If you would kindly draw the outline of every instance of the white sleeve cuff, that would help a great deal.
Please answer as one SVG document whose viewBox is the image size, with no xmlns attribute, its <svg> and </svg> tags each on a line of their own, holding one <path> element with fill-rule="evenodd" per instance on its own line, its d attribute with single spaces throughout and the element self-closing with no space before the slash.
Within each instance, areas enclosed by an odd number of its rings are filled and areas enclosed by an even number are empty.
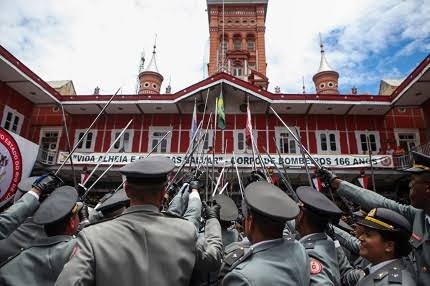
<svg viewBox="0 0 430 286">
<path fill-rule="evenodd" d="M 200 196 L 198 192 L 191 192 L 189 196 L 189 199 L 196 198 L 198 198 L 200 201 Z"/>
<path fill-rule="evenodd" d="M 27 194 L 30 194 L 34 196 L 38 201 L 39 199 L 39 195 L 35 192 L 31 190 L 27 192 L 29 193 Z"/>
</svg>

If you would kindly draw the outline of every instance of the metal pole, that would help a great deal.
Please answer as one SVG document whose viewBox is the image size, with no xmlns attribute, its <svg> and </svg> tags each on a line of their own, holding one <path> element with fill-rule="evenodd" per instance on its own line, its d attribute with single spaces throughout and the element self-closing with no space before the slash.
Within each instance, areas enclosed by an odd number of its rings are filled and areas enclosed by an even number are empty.
<svg viewBox="0 0 430 286">
<path fill-rule="evenodd" d="M 83 201 L 84 201 L 87 195 L 92 188 L 93 190 L 93 188 L 102 177 L 113 167 L 114 163 L 112 163 L 99 177 L 95 180 L 91 186 L 87 189 L 86 190 L 81 199 Z"/>
<path fill-rule="evenodd" d="M 204 136 L 207 132 L 208 129 L 205 130 L 205 131 L 200 137 L 198 141 L 196 146 L 193 147 L 189 154 L 186 155 L 183 162 L 182 163 L 175 175 L 170 182 L 166 189 L 170 189 L 169 188 L 175 181 L 180 172 L 186 164 L 187 160 L 194 152 L 197 148 L 200 142 L 204 137 Z M 209 116 L 208 127 L 211 120 L 212 114 Z M 189 151 L 191 146 L 191 144 L 189 147 Z M 203 123 L 201 121 L 201 123 L 199 125 Z M 195 136 L 197 133 L 196 131 L 196 133 Z"/>
<path fill-rule="evenodd" d="M 273 108 L 272 106 L 269 106 L 270 110 L 271 109 L 274 114 L 280 121 L 292 136 L 294 140 L 295 140 L 310 159 L 315 166 L 319 169 L 321 169 L 322 166 L 315 160 L 306 148 L 302 145 L 300 141 L 297 137 L 288 126 L 282 119 L 278 114 Z"/>
<path fill-rule="evenodd" d="M 304 159 L 305 170 L 307 174 L 309 185 L 310 186 L 312 187 L 313 185 L 309 170 L 307 162 L 307 160 L 303 151 L 301 147 L 302 146 L 299 146 L 300 150 L 300 152 L 302 155 L 303 161 Z M 299 133 L 296 127 L 295 130 L 299 140 L 301 141 L 301 138 Z"/>
<path fill-rule="evenodd" d="M 273 138 L 275 145 L 278 156 L 284 171 L 286 177 L 289 182 L 290 180 L 286 167 L 284 163 L 279 149 L 277 145 L 277 143 L 275 137 L 273 137 Z"/>
<path fill-rule="evenodd" d="M 117 142 L 122 136 L 128 128 L 129 126 L 133 121 L 133 119 L 131 119 L 123 129 L 116 139 L 114 141 L 106 152 L 103 156 L 104 157 L 100 159 L 98 163 L 82 184 L 83 185 L 85 185 L 89 180 L 95 172 L 100 165 L 101 165 L 106 157 Z"/>
<path fill-rule="evenodd" d="M 145 157 L 146 158 L 150 156 L 157 148 L 161 143 L 172 131 L 168 131 L 158 142 L 152 149 Z"/>
<path fill-rule="evenodd" d="M 237 166 L 236 161 L 235 153 L 234 152 L 232 153 L 233 157 L 233 163 L 235 167 L 237 176 L 238 177 L 238 181 L 241 194 L 242 198 L 243 200 L 244 198 L 244 193 L 243 195 L 244 190 L 242 182 L 240 176 L 239 171 Z"/>
<path fill-rule="evenodd" d="M 67 124 L 67 120 L 65 114 L 64 108 L 62 103 L 60 103 L 61 108 L 62 112 L 63 121 L 64 125 L 64 129 L 66 136 L 68 152 L 70 153 L 72 148 L 71 145 L 69 136 L 69 132 Z M 76 173 L 75 170 L 72 157 L 70 157 L 70 162 L 73 174 L 73 178 L 74 186 L 77 187 Z"/>
<path fill-rule="evenodd" d="M 223 174 L 225 170 L 225 165 L 222 169 L 222 171 L 221 171 L 218 179 L 217 180 L 216 184 L 212 193 L 212 197 L 214 197 L 217 189 L 221 181 L 222 177 Z"/>
<path fill-rule="evenodd" d="M 79 145 L 84 139 L 88 133 L 94 125 L 105 110 L 109 105 L 115 96 L 117 95 L 121 88 L 119 88 L 116 92 L 109 100 L 102 109 L 96 117 L 91 124 L 84 133 L 83 135 L 78 141 L 72 150 L 60 166 L 55 173 L 56 176 L 64 166 L 65 164 L 69 159 L 75 151 Z"/>
<path fill-rule="evenodd" d="M 370 144 L 370 142 L 368 134 L 366 134 L 366 139 L 368 148 L 370 164 L 371 170 L 372 184 L 372 188 L 375 193 L 376 191 L 376 186 L 374 172 L 373 164 L 372 159 L 372 152 Z"/>
<path fill-rule="evenodd" d="M 267 154 L 269 158 L 273 163 L 274 165 L 281 177 L 281 179 L 284 183 L 287 188 L 288 192 L 293 199 L 297 202 L 298 200 L 298 198 L 295 192 L 290 183 L 285 176 L 284 176 L 279 168 L 266 149 L 264 148 L 265 153 Z"/>
<path fill-rule="evenodd" d="M 253 138 L 253 136 L 251 133 L 251 141 L 258 153 L 257 155 L 260 160 L 260 164 L 263 170 L 266 177 L 267 182 L 271 183 L 271 178 L 270 178 L 266 169 L 266 167 L 263 161 L 263 159 L 259 151 Z"/>
</svg>

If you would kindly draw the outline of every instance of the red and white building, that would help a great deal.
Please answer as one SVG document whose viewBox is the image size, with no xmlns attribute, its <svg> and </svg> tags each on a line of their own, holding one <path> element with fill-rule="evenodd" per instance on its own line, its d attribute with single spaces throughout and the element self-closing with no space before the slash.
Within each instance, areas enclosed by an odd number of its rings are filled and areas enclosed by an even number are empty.
<svg viewBox="0 0 430 286">
<path fill-rule="evenodd" d="M 143 67 L 139 76 L 140 86 L 138 94 L 117 95 L 78 147 L 73 157 L 74 168 L 78 176 L 86 166 L 90 171 L 108 149 L 129 120 L 133 119 L 130 126 L 102 163 L 97 174 L 114 162 L 113 168 L 96 188 L 106 190 L 115 188 L 121 181 L 117 168 L 144 155 L 152 149 L 167 132 L 171 131 L 155 151 L 170 157 L 180 166 L 190 144 L 192 117 L 195 101 L 198 109 L 198 122 L 202 120 L 206 97 L 208 98 L 203 126 L 206 128 L 209 115 L 215 113 L 215 100 L 223 91 L 226 127 L 222 130 L 209 124 L 208 139 L 198 151 L 196 158 L 205 150 L 214 150 L 214 154 L 202 157 L 215 161 L 216 166 L 223 167 L 225 161 L 230 162 L 234 151 L 241 173 L 250 173 L 253 167 L 251 149 L 245 144 L 246 104 L 249 97 L 254 137 L 265 164 L 273 166 L 265 152 L 267 150 L 281 169 L 277 146 L 293 185 L 306 184 L 308 180 L 299 146 L 271 111 L 271 106 L 298 135 L 306 148 L 323 164 L 335 169 L 338 174 L 349 180 L 356 179 L 364 169 L 371 189 L 372 181 L 370 176 L 373 170 L 377 191 L 395 192 L 407 189 L 399 169 L 409 164 L 408 151 L 415 148 L 427 152 L 430 135 L 430 55 L 426 57 L 404 81 L 392 91 L 387 83 L 381 84 L 381 95 L 360 95 L 355 88 L 348 94 L 340 94 L 338 90 L 338 73 L 329 66 L 322 45 L 320 66 L 313 78 L 316 94 L 287 94 L 268 91 L 269 79 L 266 74 L 265 23 L 268 0 L 238 0 L 226 1 L 223 15 L 221 0 L 207 0 L 210 38 L 210 51 L 207 78 L 171 94 L 169 86 L 166 93 L 160 93 L 163 77 L 157 68 L 155 49 L 149 65 Z M 44 169 L 56 170 L 67 154 L 67 136 L 74 146 L 112 95 L 75 95 L 61 94 L 29 69 L 5 49 L 0 46 L 0 126 L 40 145 L 38 161 L 33 171 L 37 173 Z M 67 180 L 72 181 L 72 166 L 68 162 L 61 173 Z M 235 173 L 229 171 L 226 177 L 235 180 Z M 65 113 L 66 125 L 64 125 L 62 107 Z M 372 163 L 370 165 L 369 147 L 371 151 Z"/>
</svg>

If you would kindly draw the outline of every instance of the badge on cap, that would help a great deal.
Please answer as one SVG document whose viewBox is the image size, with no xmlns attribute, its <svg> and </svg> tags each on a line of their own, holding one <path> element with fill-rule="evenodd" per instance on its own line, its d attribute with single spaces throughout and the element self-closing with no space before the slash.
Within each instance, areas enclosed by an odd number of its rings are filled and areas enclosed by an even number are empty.
<svg viewBox="0 0 430 286">
<path fill-rule="evenodd" d="M 319 274 L 322 270 L 322 265 L 318 260 L 311 258 L 310 261 L 310 272 L 312 275 Z"/>
</svg>

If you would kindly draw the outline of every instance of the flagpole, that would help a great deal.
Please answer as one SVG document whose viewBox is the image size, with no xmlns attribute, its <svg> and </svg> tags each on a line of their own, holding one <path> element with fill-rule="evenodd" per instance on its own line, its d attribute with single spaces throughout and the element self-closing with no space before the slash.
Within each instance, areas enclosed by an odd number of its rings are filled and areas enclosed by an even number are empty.
<svg viewBox="0 0 430 286">
<path fill-rule="evenodd" d="M 252 122 L 251 118 L 250 111 L 249 94 L 247 97 L 247 127 L 250 133 L 251 141 L 252 152 L 253 158 L 253 171 L 256 171 L 255 155 L 253 137 Z"/>
<path fill-rule="evenodd" d="M 216 115 L 214 123 L 212 146 L 212 178 L 215 179 L 215 174 L 214 176 L 215 170 L 215 164 L 214 160 L 215 156 L 215 149 L 217 124 L 218 116 L 217 117 L 218 109 L 218 98 L 216 98 L 215 103 L 215 113 Z M 212 193 L 214 191 L 213 187 L 214 188 L 212 184 L 211 183 L 212 188 L 211 189 Z M 221 94 L 222 92 L 222 87 L 223 89 L 222 82 L 221 83 Z"/>
<path fill-rule="evenodd" d="M 373 164 L 372 159 L 372 153 L 371 148 L 369 135 L 368 135 L 366 131 L 366 138 L 369 155 L 370 164 L 371 170 L 372 184 L 372 188 L 374 192 L 376 192 L 376 188 L 374 172 Z"/>
<path fill-rule="evenodd" d="M 308 164 L 307 163 L 307 159 L 303 150 L 301 147 L 302 146 L 297 146 L 300 148 L 300 152 L 304 161 L 305 171 L 306 171 L 309 183 L 309 186 L 312 187 L 313 185 L 313 184 L 309 170 Z M 298 132 L 297 128 L 294 128 L 298 139 L 301 141 L 301 137 L 299 132 Z"/>
</svg>

